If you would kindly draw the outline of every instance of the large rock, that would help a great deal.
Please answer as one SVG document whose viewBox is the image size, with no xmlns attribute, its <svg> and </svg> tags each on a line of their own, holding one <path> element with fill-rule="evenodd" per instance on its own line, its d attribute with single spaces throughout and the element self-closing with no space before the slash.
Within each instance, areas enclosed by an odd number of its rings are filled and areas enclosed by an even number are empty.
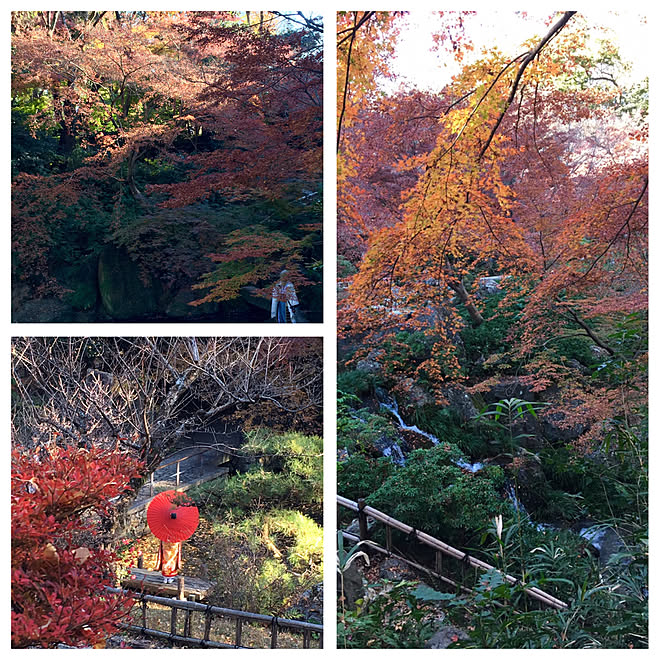
<svg viewBox="0 0 660 660">
<path fill-rule="evenodd" d="M 345 598 L 344 604 L 347 609 L 351 610 L 355 609 L 357 601 L 363 599 L 365 594 L 365 588 L 362 576 L 357 567 L 356 562 L 353 562 L 343 573 L 343 594 L 341 593 L 342 585 L 342 576 L 338 575 L 337 580 L 337 585 L 338 595 Z"/>
<path fill-rule="evenodd" d="M 466 422 L 477 416 L 478 412 L 469 393 L 467 392 L 466 388 L 461 385 L 456 384 L 452 384 L 442 388 L 442 393 L 448 401 L 448 407 L 455 412 L 461 421 Z"/>
<path fill-rule="evenodd" d="M 163 311 L 162 305 L 163 289 L 159 282 L 147 273 L 143 272 L 124 250 L 119 249 L 112 245 L 108 245 L 100 255 L 98 266 L 98 280 L 101 299 L 104 308 L 110 317 L 116 320 L 144 319 Z"/>
<path fill-rule="evenodd" d="M 12 321 L 20 323 L 51 323 L 70 322 L 74 321 L 75 311 L 72 307 L 63 301 L 57 298 L 43 298 L 41 299 L 26 300 L 20 303 L 12 304 Z"/>
<path fill-rule="evenodd" d="M 505 379 L 494 385 L 487 391 L 483 393 L 483 397 L 486 403 L 493 403 L 505 399 L 517 398 L 526 401 L 536 401 L 538 397 L 536 393 L 532 391 L 530 386 L 524 383 L 519 378 L 513 377 Z"/>
<path fill-rule="evenodd" d="M 384 579 L 397 582 L 403 580 L 413 580 L 417 578 L 417 576 L 415 572 L 407 563 L 395 558 L 388 558 L 381 563 L 379 567 L 379 576 Z"/>
<path fill-rule="evenodd" d="M 380 373 L 382 369 L 382 365 L 377 358 L 378 353 L 372 350 L 365 358 L 358 361 L 356 365 L 356 370 L 366 374 L 373 375 Z"/>
<path fill-rule="evenodd" d="M 446 649 L 455 641 L 468 639 L 468 635 L 462 630 L 451 625 L 441 625 L 436 631 L 432 637 L 425 643 L 425 648 L 432 649 Z"/>
</svg>

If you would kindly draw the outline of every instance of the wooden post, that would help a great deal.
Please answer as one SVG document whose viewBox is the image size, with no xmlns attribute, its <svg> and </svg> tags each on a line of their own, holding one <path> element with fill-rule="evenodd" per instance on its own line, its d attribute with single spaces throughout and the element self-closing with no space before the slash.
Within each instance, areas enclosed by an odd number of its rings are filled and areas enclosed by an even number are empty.
<svg viewBox="0 0 660 660">
<path fill-rule="evenodd" d="M 144 568 L 144 558 L 142 554 L 140 554 L 138 555 L 137 564 L 137 568 L 142 569 Z"/>
<path fill-rule="evenodd" d="M 358 501 L 358 510 L 359 532 L 361 540 L 367 540 L 368 536 L 368 530 L 367 517 L 363 510 L 366 505 L 364 499 L 360 498 Z"/>
<path fill-rule="evenodd" d="M 236 620 L 235 644 L 236 647 L 240 647 L 242 643 L 242 619 L 239 617 L 237 617 Z"/>
<path fill-rule="evenodd" d="M 305 629 L 303 632 L 303 648 L 308 650 L 311 646 L 311 635 L 310 631 Z"/>
<path fill-rule="evenodd" d="M 180 461 L 177 461 L 176 466 L 176 487 L 178 488 L 180 484 Z"/>
<path fill-rule="evenodd" d="M 209 641 L 212 618 L 212 613 L 208 608 L 205 614 L 205 619 L 204 640 Z"/>
<path fill-rule="evenodd" d="M 153 471 L 150 475 L 150 496 L 151 498 L 154 494 L 154 475 Z"/>
<path fill-rule="evenodd" d="M 172 635 L 176 635 L 176 626 L 177 614 L 178 610 L 176 607 L 172 607 L 171 618 L 171 622 L 170 631 Z"/>
<path fill-rule="evenodd" d="M 178 576 L 177 586 L 178 588 L 177 598 L 180 600 L 185 600 L 185 580 L 184 576 Z"/>
<path fill-rule="evenodd" d="M 191 637 L 191 625 L 190 621 L 192 612 L 188 609 L 185 610 L 184 626 L 183 637 Z M 190 600 L 194 600 L 194 596 L 191 596 Z"/>
<path fill-rule="evenodd" d="M 275 616 L 272 621 L 271 632 L 271 648 L 277 648 L 278 627 L 277 623 L 277 619 Z"/>
<path fill-rule="evenodd" d="M 441 551 L 440 550 L 436 550 L 435 557 L 435 571 L 438 575 L 442 575 L 443 555 Z"/>
<path fill-rule="evenodd" d="M 388 524 L 386 527 L 386 549 L 389 555 L 392 551 L 392 529 Z"/>
<path fill-rule="evenodd" d="M 142 599 L 142 627 L 145 628 L 147 627 L 147 601 L 144 599 Z"/>
</svg>

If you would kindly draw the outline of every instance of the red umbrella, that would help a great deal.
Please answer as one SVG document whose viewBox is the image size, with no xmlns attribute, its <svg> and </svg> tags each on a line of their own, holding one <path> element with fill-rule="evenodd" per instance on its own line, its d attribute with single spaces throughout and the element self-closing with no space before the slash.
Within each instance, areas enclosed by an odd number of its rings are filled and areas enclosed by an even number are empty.
<svg viewBox="0 0 660 660">
<path fill-rule="evenodd" d="M 147 510 L 147 522 L 152 533 L 162 541 L 177 542 L 188 539 L 197 528 L 199 520 L 199 513 L 197 508 L 189 497 L 183 493 L 172 490 L 158 493 L 150 503 Z"/>
</svg>

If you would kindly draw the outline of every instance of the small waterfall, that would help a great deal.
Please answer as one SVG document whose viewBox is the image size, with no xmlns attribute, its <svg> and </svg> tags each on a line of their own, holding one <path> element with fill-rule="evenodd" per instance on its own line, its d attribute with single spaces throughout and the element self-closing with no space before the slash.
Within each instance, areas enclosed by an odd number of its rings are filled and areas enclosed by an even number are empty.
<svg viewBox="0 0 660 660">
<path fill-rule="evenodd" d="M 513 484 L 508 483 L 506 487 L 506 494 L 508 499 L 512 502 L 514 509 L 524 517 L 529 524 L 539 531 L 543 532 L 555 530 L 556 528 L 551 525 L 540 523 L 535 523 L 526 509 L 524 505 L 518 498 Z"/>
<path fill-rule="evenodd" d="M 401 466 L 405 465 L 406 461 L 404 454 L 399 445 L 396 443 L 392 445 L 385 447 L 382 451 L 383 455 L 390 458 L 395 465 Z"/>
<path fill-rule="evenodd" d="M 433 444 L 437 444 L 441 441 L 437 437 L 420 429 L 416 425 L 410 426 L 405 423 L 400 415 L 396 401 L 392 401 L 392 403 L 380 401 L 380 406 L 393 414 L 397 419 L 402 430 L 413 432 L 430 440 Z"/>
<path fill-rule="evenodd" d="M 595 526 L 581 528 L 578 535 L 587 540 L 595 548 L 599 551 L 601 551 L 603 542 L 609 528 L 597 525 Z"/>
<path fill-rule="evenodd" d="M 506 487 L 506 494 L 508 498 L 512 503 L 516 511 L 528 517 L 530 517 L 524 506 L 522 502 L 518 499 L 515 488 L 513 484 L 509 483 Z"/>
<path fill-rule="evenodd" d="M 458 459 L 453 461 L 457 466 L 470 472 L 475 473 L 479 471 L 484 467 L 484 463 L 480 462 L 470 463 L 467 462 L 462 459 Z"/>
<path fill-rule="evenodd" d="M 406 431 L 413 432 L 428 439 L 436 446 L 440 441 L 436 436 L 421 429 L 415 425 L 407 425 L 403 420 L 399 412 L 397 402 L 394 400 L 384 402 L 382 392 L 379 398 L 380 407 L 390 412 L 397 420 L 401 429 Z M 391 449 L 387 448 L 383 453 L 388 456 L 392 456 L 392 460 L 398 465 L 405 465 L 405 458 L 398 445 L 394 445 Z M 453 460 L 454 464 L 470 472 L 475 473 L 479 471 L 484 467 L 484 463 L 480 462 L 470 463 L 462 459 Z"/>
</svg>

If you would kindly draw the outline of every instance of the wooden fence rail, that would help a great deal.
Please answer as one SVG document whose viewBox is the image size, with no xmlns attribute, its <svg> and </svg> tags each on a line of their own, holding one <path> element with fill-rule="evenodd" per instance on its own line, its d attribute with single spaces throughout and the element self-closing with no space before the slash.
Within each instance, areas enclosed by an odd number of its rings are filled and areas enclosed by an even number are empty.
<svg viewBox="0 0 660 660">
<path fill-rule="evenodd" d="M 392 554 L 392 544 L 391 529 L 395 529 L 409 535 L 414 534 L 416 539 L 421 543 L 435 550 L 435 563 L 433 572 L 446 582 L 461 587 L 457 583 L 449 580 L 447 576 L 443 576 L 443 556 L 451 557 L 462 562 L 478 571 L 497 570 L 508 583 L 513 584 L 519 582 L 516 578 L 501 571 L 495 567 L 474 557 L 404 523 L 378 510 L 366 505 L 362 498 L 356 502 L 337 495 L 337 505 L 358 513 L 359 537 L 348 535 L 353 540 L 369 541 L 368 517 L 386 526 L 386 545 L 384 549 L 388 554 Z M 532 598 L 545 605 L 557 609 L 564 609 L 568 607 L 567 603 L 536 587 L 524 587 L 525 592 Z M 378 545 L 370 541 L 371 546 Z M 404 558 L 409 563 L 414 563 Z"/>
<path fill-rule="evenodd" d="M 180 479 L 181 471 L 180 464 L 185 461 L 194 457 L 198 457 L 207 452 L 210 451 L 207 447 L 198 451 L 177 459 L 174 459 L 166 463 L 162 463 L 157 466 L 158 470 L 172 465 L 176 465 L 176 471 L 170 476 L 175 476 L 176 487 L 178 488 L 180 484 Z M 150 486 L 149 493 L 151 498 L 154 494 L 154 486 L 155 488 L 154 477 L 155 471 L 150 474 Z"/>
<path fill-rule="evenodd" d="M 168 640 L 179 643 L 212 648 L 253 648 L 243 645 L 243 623 L 256 623 L 270 629 L 270 648 L 278 648 L 278 633 L 282 628 L 302 635 L 302 648 L 310 648 L 313 635 L 318 636 L 318 647 L 323 648 L 323 625 L 275 617 L 188 601 L 146 594 L 141 594 L 113 587 L 106 587 L 107 592 L 129 594 L 140 601 L 141 615 L 141 625 L 121 624 L 122 628 L 136 633 Z M 147 627 L 147 602 L 171 608 L 170 630 L 166 631 Z M 235 624 L 234 629 L 234 643 L 225 643 L 210 639 L 213 617 L 233 620 Z M 204 615 L 204 637 L 191 637 L 191 615 L 196 612 Z M 178 611 L 183 611 L 183 635 L 177 632 Z"/>
</svg>

